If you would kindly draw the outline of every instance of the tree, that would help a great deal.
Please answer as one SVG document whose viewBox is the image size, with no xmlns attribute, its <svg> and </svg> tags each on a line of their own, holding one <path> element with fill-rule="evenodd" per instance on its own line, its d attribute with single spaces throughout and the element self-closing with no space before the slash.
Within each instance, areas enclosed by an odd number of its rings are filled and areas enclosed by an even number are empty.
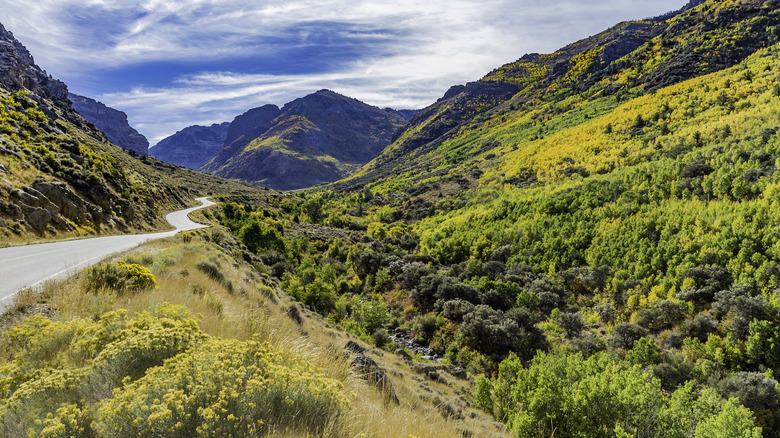
<svg viewBox="0 0 780 438">
<path fill-rule="evenodd" d="M 636 341 L 648 334 L 648 331 L 644 328 L 636 324 L 627 322 L 621 322 L 614 327 L 613 336 L 610 343 L 613 348 L 621 348 L 626 350 L 630 350 Z"/>
<path fill-rule="evenodd" d="M 559 315 L 557 323 L 564 331 L 565 336 L 570 339 L 579 336 L 585 326 L 579 311 L 575 313 L 562 313 Z"/>
<path fill-rule="evenodd" d="M 761 428 L 755 426 L 752 412 L 747 408 L 741 405 L 737 400 L 732 398 L 727 401 L 723 409 L 715 416 L 705 417 L 701 423 L 696 426 L 694 438 L 762 438 Z"/>
<path fill-rule="evenodd" d="M 251 220 L 241 227 L 238 234 L 240 239 L 247 247 L 251 252 L 256 253 L 267 250 L 271 250 L 284 254 L 286 251 L 286 244 L 284 240 L 276 229 L 266 227 L 257 220 Z"/>
</svg>

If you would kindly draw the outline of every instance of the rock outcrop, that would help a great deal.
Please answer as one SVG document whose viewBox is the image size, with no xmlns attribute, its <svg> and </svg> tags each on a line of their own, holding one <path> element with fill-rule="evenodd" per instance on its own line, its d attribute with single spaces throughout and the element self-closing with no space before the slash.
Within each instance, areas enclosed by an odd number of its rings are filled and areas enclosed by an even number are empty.
<svg viewBox="0 0 780 438">
<path fill-rule="evenodd" d="M 93 99 L 71 93 L 69 96 L 74 109 L 84 118 L 105 134 L 108 140 L 124 149 L 132 151 L 142 155 L 148 155 L 149 142 L 145 137 L 129 125 L 126 114 L 118 110 L 109 107 Z"/>
<path fill-rule="evenodd" d="M 26 48 L 8 31 L 0 23 L 0 87 L 13 91 L 25 89 L 42 98 L 51 100 L 59 104 L 67 104 L 68 98 L 68 90 L 65 84 L 58 80 L 54 79 L 36 65 L 32 56 Z"/>
<path fill-rule="evenodd" d="M 231 124 L 226 122 L 221 124 L 213 124 L 209 126 L 194 125 L 183 129 L 164 139 L 148 150 L 151 155 L 165 162 L 196 170 L 217 155 L 223 148 Z"/>
<path fill-rule="evenodd" d="M 365 354 L 365 348 L 353 341 L 348 341 L 344 349 L 345 354 L 349 357 L 351 366 L 366 380 L 382 392 L 387 402 L 399 404 L 399 400 L 397 396 L 392 382 L 385 372 L 378 365 L 373 359 Z"/>
</svg>

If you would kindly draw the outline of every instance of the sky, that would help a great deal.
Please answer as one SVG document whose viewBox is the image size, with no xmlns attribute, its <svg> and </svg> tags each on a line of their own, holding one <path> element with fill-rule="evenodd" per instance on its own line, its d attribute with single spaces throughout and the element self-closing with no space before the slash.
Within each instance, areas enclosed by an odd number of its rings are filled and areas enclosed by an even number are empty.
<svg viewBox="0 0 780 438">
<path fill-rule="evenodd" d="M 187 126 L 227 122 L 247 110 L 270 103 L 279 105 L 325 88 L 382 108 L 417 109 L 435 102 L 451 86 L 477 80 L 495 68 L 514 61 L 527 53 L 549 53 L 625 20 L 648 18 L 681 8 L 688 1 L 684 0 L 273 0 L 0 0 L 0 22 L 28 48 L 39 66 L 68 85 L 70 92 L 91 97 L 128 114 L 129 123 L 148 138 L 152 145 Z"/>
</svg>

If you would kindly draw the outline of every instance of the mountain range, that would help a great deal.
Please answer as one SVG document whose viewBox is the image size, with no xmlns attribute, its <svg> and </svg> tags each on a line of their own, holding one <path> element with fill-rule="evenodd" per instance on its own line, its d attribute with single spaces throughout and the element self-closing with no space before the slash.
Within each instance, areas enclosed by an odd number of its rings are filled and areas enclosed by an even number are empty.
<svg viewBox="0 0 780 438">
<path fill-rule="evenodd" d="M 400 112 L 389 109 L 381 109 L 328 90 L 321 90 L 288 103 L 281 108 L 274 105 L 267 105 L 252 109 L 234 119 L 223 134 L 223 125 L 187 128 L 162 141 L 152 148 L 151 153 L 162 160 L 211 173 L 222 177 L 240 179 L 271 188 L 287 190 L 305 188 L 321 183 L 335 181 L 349 175 L 355 170 L 372 159 L 391 142 L 393 134 L 404 126 L 413 111 Z M 222 147 L 218 151 L 217 144 L 222 137 Z"/>
</svg>

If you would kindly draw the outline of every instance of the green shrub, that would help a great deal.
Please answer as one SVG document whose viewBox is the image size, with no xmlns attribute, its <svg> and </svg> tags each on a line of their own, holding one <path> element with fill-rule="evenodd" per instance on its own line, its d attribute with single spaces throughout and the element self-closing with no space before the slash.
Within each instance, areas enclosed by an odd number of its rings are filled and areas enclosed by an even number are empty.
<svg viewBox="0 0 780 438">
<path fill-rule="evenodd" d="M 138 291 L 156 287 L 156 279 L 149 269 L 143 266 L 136 264 L 129 264 L 121 260 L 113 263 L 102 263 L 89 268 L 84 271 L 82 282 L 82 286 L 85 291 L 95 293 L 106 290 L 116 291 L 120 294 L 129 291 Z"/>
<path fill-rule="evenodd" d="M 225 283 L 225 276 L 219 265 L 210 261 L 205 260 L 201 260 L 196 264 L 196 268 L 208 275 L 212 279 L 217 282 L 221 283 Z"/>
</svg>

